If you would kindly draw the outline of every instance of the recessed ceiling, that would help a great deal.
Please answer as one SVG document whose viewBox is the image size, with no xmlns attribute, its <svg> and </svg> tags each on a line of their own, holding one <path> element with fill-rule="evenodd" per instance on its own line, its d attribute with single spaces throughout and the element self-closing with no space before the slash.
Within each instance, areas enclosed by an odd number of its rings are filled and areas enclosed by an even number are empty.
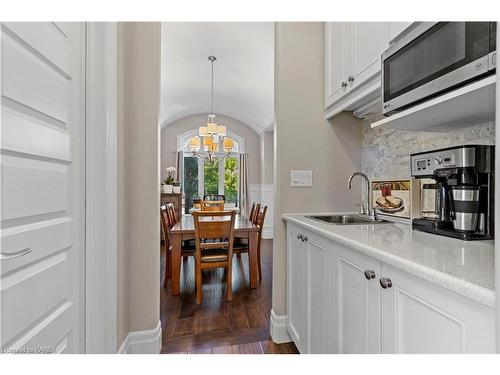
<svg viewBox="0 0 500 375">
<path fill-rule="evenodd" d="M 273 122 L 274 100 L 274 23 L 196 23 L 162 23 L 162 66 L 161 89 L 161 123 L 163 127 L 178 119 L 195 114 L 208 113 L 210 109 L 210 63 L 207 56 L 213 55 L 217 57 L 214 67 L 214 110 L 216 114 L 224 114 L 245 123 L 259 133 L 270 128 Z"/>
</svg>

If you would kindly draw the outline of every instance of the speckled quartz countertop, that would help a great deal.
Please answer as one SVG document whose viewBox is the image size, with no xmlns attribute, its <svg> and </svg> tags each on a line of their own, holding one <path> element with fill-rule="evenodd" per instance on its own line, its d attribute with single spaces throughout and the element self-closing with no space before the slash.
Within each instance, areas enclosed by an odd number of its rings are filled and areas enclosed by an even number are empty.
<svg viewBox="0 0 500 375">
<path fill-rule="evenodd" d="M 395 267 L 493 308 L 495 304 L 494 279 L 494 241 L 466 241 L 415 231 L 409 225 L 392 223 L 388 224 L 350 225 L 334 225 L 307 218 L 310 215 L 329 215 L 330 213 L 314 214 L 289 214 L 282 216 L 284 220 L 297 224 L 316 233 Z"/>
</svg>

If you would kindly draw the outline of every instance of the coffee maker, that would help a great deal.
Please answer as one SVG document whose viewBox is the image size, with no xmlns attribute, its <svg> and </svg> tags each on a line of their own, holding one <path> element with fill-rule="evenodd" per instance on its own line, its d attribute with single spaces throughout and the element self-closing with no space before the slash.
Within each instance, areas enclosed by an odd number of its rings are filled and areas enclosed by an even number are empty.
<svg viewBox="0 0 500 375">
<path fill-rule="evenodd" d="M 467 240 L 485 240 L 494 238 L 494 146 L 488 145 L 465 145 L 411 154 L 411 175 L 417 179 L 432 179 L 435 183 L 422 185 L 421 194 L 421 210 L 412 221 L 412 229 Z M 434 212 L 429 215 L 429 207 L 434 204 Z"/>
</svg>

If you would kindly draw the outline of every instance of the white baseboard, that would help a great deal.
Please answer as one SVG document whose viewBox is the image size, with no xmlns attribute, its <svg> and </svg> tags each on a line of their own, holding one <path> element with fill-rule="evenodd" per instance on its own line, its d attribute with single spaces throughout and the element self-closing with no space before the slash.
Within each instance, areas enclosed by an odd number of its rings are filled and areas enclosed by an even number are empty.
<svg viewBox="0 0 500 375">
<path fill-rule="evenodd" d="M 157 325 L 154 329 L 141 331 L 137 331 L 129 332 L 127 336 L 123 342 L 118 350 L 117 354 L 158 354 L 161 352 L 162 342 L 162 335 L 161 322 L 159 321 Z"/>
<path fill-rule="evenodd" d="M 270 334 L 272 339 L 274 343 L 280 344 L 282 343 L 291 342 L 292 340 L 287 330 L 286 323 L 286 315 L 276 315 L 273 310 L 271 310 L 270 327 Z"/>
</svg>

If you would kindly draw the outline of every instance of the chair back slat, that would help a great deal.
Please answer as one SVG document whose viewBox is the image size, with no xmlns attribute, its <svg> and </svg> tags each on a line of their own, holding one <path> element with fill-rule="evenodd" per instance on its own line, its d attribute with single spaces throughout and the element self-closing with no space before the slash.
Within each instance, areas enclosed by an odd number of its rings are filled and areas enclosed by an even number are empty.
<svg viewBox="0 0 500 375">
<path fill-rule="evenodd" d="M 264 226 L 265 219 L 267 211 L 268 206 L 264 206 L 264 207 L 261 212 L 260 208 L 256 216 L 255 225 L 257 225 L 261 231 Z"/>
<path fill-rule="evenodd" d="M 203 201 L 201 205 L 201 211 L 224 211 L 224 201 Z"/>
<path fill-rule="evenodd" d="M 205 194 L 203 200 L 206 201 L 225 201 L 225 195 L 219 194 Z"/>
<path fill-rule="evenodd" d="M 256 203 L 254 202 L 252 202 L 252 204 L 250 212 L 248 218 L 251 222 L 254 215 Z"/>
<path fill-rule="evenodd" d="M 163 233 L 164 234 L 165 248 L 168 249 L 170 248 L 170 227 L 171 229 L 170 220 L 168 214 L 167 206 L 163 204 L 160 208 L 160 217 Z"/>
<path fill-rule="evenodd" d="M 179 219 L 173 203 L 167 203 L 166 205 L 168 214 L 170 221 L 170 228 L 171 228 L 177 223 Z"/>
<path fill-rule="evenodd" d="M 257 203 L 254 210 L 253 215 L 250 219 L 250 221 L 254 224 L 256 224 L 257 218 L 260 211 L 261 204 L 259 203 Z"/>
<path fill-rule="evenodd" d="M 214 240 L 222 239 L 227 241 L 232 235 L 234 229 L 235 215 L 235 211 L 220 211 L 216 212 L 194 212 L 193 214 L 195 229 L 195 235 L 201 239 L 206 240 Z"/>
</svg>

